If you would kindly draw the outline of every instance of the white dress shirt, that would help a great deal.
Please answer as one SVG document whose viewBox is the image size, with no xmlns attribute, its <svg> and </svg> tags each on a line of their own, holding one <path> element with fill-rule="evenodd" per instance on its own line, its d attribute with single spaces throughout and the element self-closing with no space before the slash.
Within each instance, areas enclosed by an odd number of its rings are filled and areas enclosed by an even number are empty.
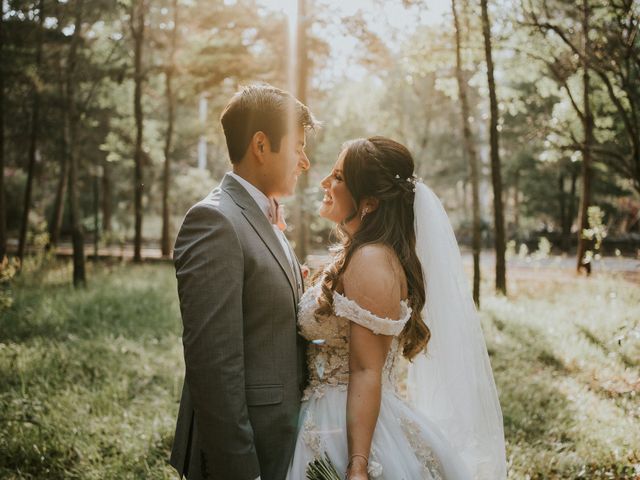
<svg viewBox="0 0 640 480">
<path fill-rule="evenodd" d="M 245 179 L 233 172 L 228 172 L 228 174 L 242 185 L 266 216 L 268 220 L 271 203 L 268 197 L 261 191 Z M 295 262 L 292 256 L 289 244 L 283 232 L 279 229 L 277 225 L 271 224 L 288 260 L 293 273 L 295 270 Z"/>
</svg>

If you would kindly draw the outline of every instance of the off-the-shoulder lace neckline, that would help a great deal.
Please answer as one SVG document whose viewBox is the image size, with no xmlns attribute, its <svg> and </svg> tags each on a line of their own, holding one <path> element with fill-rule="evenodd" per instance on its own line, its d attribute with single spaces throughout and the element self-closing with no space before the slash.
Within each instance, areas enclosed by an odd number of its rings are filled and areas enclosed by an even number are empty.
<svg viewBox="0 0 640 480">
<path fill-rule="evenodd" d="M 411 314 L 412 310 L 408 303 L 408 300 L 404 299 L 401 300 L 400 303 L 402 310 L 400 318 L 396 319 L 392 319 L 387 317 L 381 317 L 375 314 L 363 307 L 353 300 L 338 292 L 334 291 L 334 296 L 337 296 L 350 305 L 371 316 L 387 322 L 397 322 L 406 320 Z"/>
</svg>

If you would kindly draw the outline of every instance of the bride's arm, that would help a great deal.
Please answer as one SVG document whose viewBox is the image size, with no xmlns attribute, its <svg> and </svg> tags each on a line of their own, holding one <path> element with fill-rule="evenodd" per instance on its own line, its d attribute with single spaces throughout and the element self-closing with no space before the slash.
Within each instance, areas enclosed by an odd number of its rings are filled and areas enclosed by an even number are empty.
<svg viewBox="0 0 640 480">
<path fill-rule="evenodd" d="M 377 421 L 381 399 L 381 375 L 392 339 L 391 336 L 374 334 L 371 330 L 351 321 L 350 326 L 350 354 L 349 361 L 350 375 L 347 402 L 347 429 L 350 466 L 347 479 L 367 479 L 367 464 L 373 435 Z M 387 248 L 381 246 L 371 245 L 360 248 L 354 255 L 343 277 L 344 295 L 377 317 L 394 319 L 400 317 L 400 303 L 402 291 L 398 269 L 399 265 Z"/>
</svg>

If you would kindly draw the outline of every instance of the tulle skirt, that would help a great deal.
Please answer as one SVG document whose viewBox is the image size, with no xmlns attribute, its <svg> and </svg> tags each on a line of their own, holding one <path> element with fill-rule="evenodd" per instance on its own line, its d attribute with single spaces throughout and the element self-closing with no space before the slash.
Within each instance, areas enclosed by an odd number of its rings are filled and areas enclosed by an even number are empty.
<svg viewBox="0 0 640 480">
<path fill-rule="evenodd" d="M 392 391 L 383 389 L 379 416 L 372 441 L 369 463 L 369 477 L 378 480 L 468 480 L 472 478 L 462 460 L 453 450 L 446 439 L 430 421 L 415 411 L 401 398 Z M 300 415 L 300 427 L 297 438 L 295 451 L 288 471 L 287 480 L 305 480 L 308 463 L 327 454 L 343 478 L 347 467 L 348 459 L 346 420 L 346 408 L 347 392 L 345 386 L 327 386 L 302 403 Z"/>
</svg>

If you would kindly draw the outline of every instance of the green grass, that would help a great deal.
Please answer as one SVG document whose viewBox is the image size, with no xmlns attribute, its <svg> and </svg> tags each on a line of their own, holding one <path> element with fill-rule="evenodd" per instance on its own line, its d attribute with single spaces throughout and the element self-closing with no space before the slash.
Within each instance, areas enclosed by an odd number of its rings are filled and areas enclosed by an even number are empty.
<svg viewBox="0 0 640 480">
<path fill-rule="evenodd" d="M 633 479 L 640 475 L 640 338 L 640 286 L 620 278 L 602 276 L 588 279 L 569 276 L 546 278 L 543 271 L 539 280 L 527 280 L 517 284 L 518 291 L 510 298 L 489 297 L 485 299 L 482 312 L 483 324 L 503 410 L 510 476 L 515 479 Z"/>
<path fill-rule="evenodd" d="M 90 282 L 88 288 L 77 291 L 68 286 L 70 272 L 67 265 L 57 264 L 47 269 L 27 273 L 13 283 L 14 305 L 2 313 L 0 327 L 0 478 L 75 479 L 176 478 L 167 462 L 171 444 L 183 371 L 180 336 L 181 331 L 172 266 L 104 267 L 89 272 Z"/>
<path fill-rule="evenodd" d="M 66 263 L 54 263 L 26 273 L 12 283 L 14 305 L 0 313 L 0 478 L 76 479 L 176 478 L 168 462 L 183 373 L 180 319 L 172 265 L 126 265 L 91 267 L 88 288 L 76 290 L 69 286 L 71 271 Z M 633 329 L 640 326 L 640 285 L 609 275 L 580 280 L 571 276 L 546 276 L 543 270 L 536 279 L 512 280 L 509 300 L 488 295 L 483 298 L 482 318 L 503 409 L 511 479 L 633 479 L 640 468 L 640 340 Z"/>
</svg>

